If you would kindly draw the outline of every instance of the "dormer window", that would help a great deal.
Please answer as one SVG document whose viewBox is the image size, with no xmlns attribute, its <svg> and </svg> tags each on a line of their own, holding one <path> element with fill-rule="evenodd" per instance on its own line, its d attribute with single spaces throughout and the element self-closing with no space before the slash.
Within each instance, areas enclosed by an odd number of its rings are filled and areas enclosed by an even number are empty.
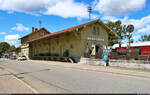
<svg viewBox="0 0 150 95">
<path fill-rule="evenodd" d="M 92 33 L 95 35 L 99 35 L 99 27 L 95 27 L 95 25 L 92 29 Z"/>
<path fill-rule="evenodd" d="M 43 36 L 44 34 L 44 32 L 42 30 L 40 33 L 40 36 Z"/>
</svg>

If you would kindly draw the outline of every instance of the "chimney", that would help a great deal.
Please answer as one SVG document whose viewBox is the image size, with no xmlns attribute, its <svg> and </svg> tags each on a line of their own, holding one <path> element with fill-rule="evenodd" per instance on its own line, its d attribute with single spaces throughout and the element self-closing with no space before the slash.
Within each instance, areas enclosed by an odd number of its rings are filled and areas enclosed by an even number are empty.
<svg viewBox="0 0 150 95">
<path fill-rule="evenodd" d="M 32 28 L 32 32 L 34 32 L 35 31 L 33 26 Z"/>
<path fill-rule="evenodd" d="M 35 28 L 35 32 L 38 31 L 38 28 Z"/>
</svg>

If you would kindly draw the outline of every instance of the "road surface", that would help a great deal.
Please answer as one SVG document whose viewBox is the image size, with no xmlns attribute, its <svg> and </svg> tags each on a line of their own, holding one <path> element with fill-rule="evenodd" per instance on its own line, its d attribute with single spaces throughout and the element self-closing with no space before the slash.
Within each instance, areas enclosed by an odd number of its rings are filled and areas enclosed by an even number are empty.
<svg viewBox="0 0 150 95">
<path fill-rule="evenodd" d="M 25 61 L 7 60 L 0 60 L 0 67 L 4 68 L 19 79 L 21 80 L 38 92 L 41 93 L 150 93 L 150 78 L 137 77 L 128 75 L 123 75 L 115 73 L 109 73 L 97 71 L 86 70 L 78 68 L 73 68 L 69 67 L 70 63 L 52 62 L 50 61 L 46 63 L 47 62 L 35 61 L 37 62 L 31 61 Z M 106 70 L 110 68 L 108 67 L 101 67 L 103 68 L 107 68 Z M 55 63 L 60 64 L 62 65 L 55 65 L 54 65 Z M 63 65 L 65 65 L 67 66 L 63 66 Z"/>
</svg>

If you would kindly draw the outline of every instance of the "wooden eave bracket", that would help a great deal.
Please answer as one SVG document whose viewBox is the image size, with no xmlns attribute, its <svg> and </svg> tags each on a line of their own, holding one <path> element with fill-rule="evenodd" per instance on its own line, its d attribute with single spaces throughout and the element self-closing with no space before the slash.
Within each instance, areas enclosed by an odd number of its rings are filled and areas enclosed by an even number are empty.
<svg viewBox="0 0 150 95">
<path fill-rule="evenodd" d="M 74 31 L 73 32 L 73 33 L 78 40 L 81 40 L 78 34 Z"/>
</svg>

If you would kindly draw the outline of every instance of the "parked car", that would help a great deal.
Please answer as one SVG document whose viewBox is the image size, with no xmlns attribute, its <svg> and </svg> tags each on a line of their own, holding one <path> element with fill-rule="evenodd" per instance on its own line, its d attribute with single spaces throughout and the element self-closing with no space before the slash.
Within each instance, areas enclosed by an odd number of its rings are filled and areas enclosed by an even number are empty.
<svg viewBox="0 0 150 95">
<path fill-rule="evenodd" d="M 12 60 L 15 60 L 16 58 L 16 56 L 10 56 L 11 61 Z"/>
<path fill-rule="evenodd" d="M 19 56 L 18 59 L 19 61 L 26 60 L 27 60 L 26 56 Z"/>
</svg>

